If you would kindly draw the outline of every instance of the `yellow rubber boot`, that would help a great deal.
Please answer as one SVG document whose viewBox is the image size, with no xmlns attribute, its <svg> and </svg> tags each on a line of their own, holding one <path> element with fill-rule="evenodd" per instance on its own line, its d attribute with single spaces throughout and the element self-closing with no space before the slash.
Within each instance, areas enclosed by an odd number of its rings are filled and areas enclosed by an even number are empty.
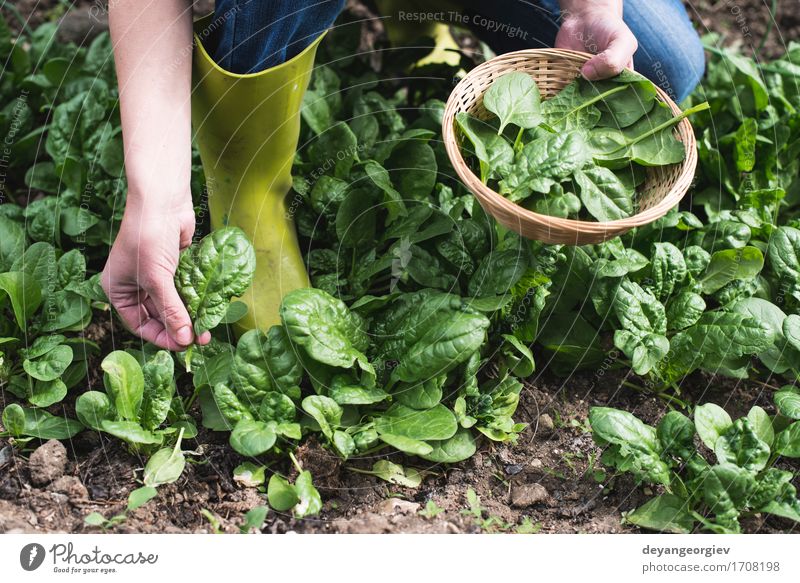
<svg viewBox="0 0 800 583">
<path fill-rule="evenodd" d="M 387 18 L 384 21 L 390 42 L 395 47 L 407 46 L 423 36 L 434 38 L 435 48 L 431 53 L 416 63 L 416 66 L 441 63 L 455 66 L 460 63 L 459 47 L 450 33 L 449 27 L 446 23 L 428 20 L 421 22 L 403 18 L 402 13 L 415 14 L 429 14 L 455 12 L 459 10 L 458 4 L 444 0 L 430 0 L 426 1 L 414 0 L 376 0 L 376 5 L 381 15 Z"/>
<path fill-rule="evenodd" d="M 265 330 L 279 322 L 279 307 L 283 296 L 292 290 L 310 285 L 299 247 L 293 219 L 287 205 L 286 196 L 291 186 L 291 169 L 300 131 L 300 108 L 311 74 L 317 47 L 325 33 L 301 53 L 279 66 L 255 74 L 234 74 L 219 67 L 208 54 L 197 34 L 193 68 L 192 121 L 207 181 L 209 206 L 212 229 L 230 225 L 243 229 L 255 247 L 257 265 L 253 285 L 241 299 L 248 305 L 248 315 L 237 323 L 238 332 L 255 328 Z M 208 20 L 202 19 L 196 23 L 196 30 L 201 30 Z"/>
</svg>

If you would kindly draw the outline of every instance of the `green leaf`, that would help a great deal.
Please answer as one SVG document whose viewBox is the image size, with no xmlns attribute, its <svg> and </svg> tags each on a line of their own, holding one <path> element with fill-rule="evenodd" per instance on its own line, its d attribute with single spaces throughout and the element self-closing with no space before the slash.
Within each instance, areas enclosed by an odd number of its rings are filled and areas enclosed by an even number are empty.
<svg viewBox="0 0 800 583">
<path fill-rule="evenodd" d="M 411 488 L 415 488 L 419 487 L 424 476 L 420 471 L 414 468 L 406 468 L 401 465 L 392 462 L 388 460 L 379 460 L 373 464 L 372 470 L 372 474 L 392 484 Z"/>
<path fill-rule="evenodd" d="M 715 514 L 716 522 L 728 532 L 740 532 L 738 518 L 741 510 L 745 505 L 749 496 L 755 487 L 755 479 L 753 474 L 747 470 L 732 464 L 724 464 L 711 467 L 702 484 L 703 488 L 703 497 L 711 512 Z"/>
<path fill-rule="evenodd" d="M 322 432 L 329 440 L 333 438 L 334 429 L 341 425 L 342 409 L 333 399 L 320 395 L 311 395 L 302 400 L 302 408 L 307 413 L 318 423 Z"/>
<path fill-rule="evenodd" d="M 174 447 L 160 449 L 150 457 L 145 467 L 143 475 L 143 479 L 145 486 L 155 487 L 177 481 L 184 469 L 186 463 L 184 455 L 180 448 L 181 439 L 179 438 Z"/>
<path fill-rule="evenodd" d="M 77 416 L 81 423 L 87 427 L 100 431 L 102 430 L 102 422 L 107 419 L 110 420 L 113 416 L 113 408 L 108 396 L 104 393 L 97 391 L 87 391 L 77 398 L 75 407 Z"/>
<path fill-rule="evenodd" d="M 598 221 L 605 222 L 622 219 L 630 216 L 633 211 L 633 201 L 634 189 L 629 188 L 610 170 L 601 166 L 589 166 L 581 170 L 576 170 L 573 177 L 580 189 L 580 198 L 588 212 Z"/>
<path fill-rule="evenodd" d="M 656 430 L 626 411 L 602 407 L 592 407 L 589 413 L 589 422 L 595 439 L 599 445 L 609 445 L 603 454 L 602 461 L 621 470 L 633 473 L 638 479 L 657 484 L 670 484 L 670 469 L 661 459 L 661 445 L 658 439 Z"/>
<path fill-rule="evenodd" d="M 731 281 L 752 278 L 759 274 L 764 264 L 764 258 L 762 252 L 756 247 L 749 246 L 739 249 L 727 249 L 713 253 L 709 264 L 704 275 L 700 280 L 703 292 L 709 294 L 716 292 Z"/>
<path fill-rule="evenodd" d="M 218 383 L 213 389 L 211 397 L 212 397 L 216 410 L 223 419 L 209 428 L 216 430 L 229 430 L 241 420 L 254 420 L 254 415 L 249 407 L 240 401 L 234 392 L 222 383 Z M 204 410 L 204 425 L 206 421 L 206 413 L 212 414 L 211 403 L 207 401 L 207 406 Z"/>
<path fill-rule="evenodd" d="M 251 462 L 245 462 L 235 467 L 233 473 L 233 481 L 246 487 L 251 487 L 255 488 L 264 484 L 265 480 L 265 474 L 266 466 L 255 464 Z"/>
<path fill-rule="evenodd" d="M 389 394 L 377 387 L 368 388 L 353 383 L 350 378 L 343 375 L 338 375 L 333 378 L 329 392 L 330 398 L 340 405 L 368 405 L 380 402 L 388 398 Z"/>
<path fill-rule="evenodd" d="M 752 171 L 756 163 L 756 146 L 758 134 L 758 124 L 756 120 L 750 117 L 746 117 L 735 133 L 735 141 L 734 158 L 737 170 L 741 172 L 748 172 Z"/>
<path fill-rule="evenodd" d="M 800 419 L 800 389 L 793 385 L 786 385 L 774 394 L 774 400 L 779 412 L 785 416 L 796 420 Z"/>
<path fill-rule="evenodd" d="M 294 421 L 296 414 L 294 402 L 286 395 L 274 391 L 266 393 L 258 409 L 258 417 L 265 422 L 273 421 L 277 423 L 290 422 Z"/>
<path fill-rule="evenodd" d="M 703 443 L 711 450 L 715 450 L 716 443 L 722 434 L 732 427 L 733 422 L 727 412 L 716 404 L 708 403 L 695 408 L 694 417 L 695 426 L 698 434 Z"/>
<path fill-rule="evenodd" d="M 298 518 L 303 518 L 316 515 L 321 511 L 322 505 L 320 494 L 314 486 L 312 480 L 312 474 L 308 471 L 301 471 L 295 482 L 295 488 L 299 501 L 293 509 L 294 516 Z"/>
<path fill-rule="evenodd" d="M 103 419 L 100 423 L 100 427 L 103 431 L 112 435 L 128 443 L 133 446 L 146 445 L 156 445 L 162 443 L 163 437 L 146 430 L 137 423 L 132 421 L 118 421 L 107 419 Z"/>
<path fill-rule="evenodd" d="M 251 509 L 245 514 L 245 522 L 240 528 L 240 532 L 247 533 L 254 529 L 259 530 L 263 527 L 267 515 L 269 510 L 268 506 L 258 506 Z"/>
<path fill-rule="evenodd" d="M 796 314 L 790 314 L 785 319 L 782 326 L 783 333 L 787 341 L 791 347 L 800 352 L 800 316 Z"/>
<path fill-rule="evenodd" d="M 402 452 L 413 455 L 421 456 L 429 454 L 433 451 L 433 447 L 426 442 L 404 436 L 385 433 L 379 435 L 380 440 Z"/>
<path fill-rule="evenodd" d="M 500 118 L 500 127 L 497 134 L 501 134 L 509 122 L 522 128 L 533 128 L 542 122 L 540 93 L 534 79 L 526 73 L 518 72 L 504 74 L 492 82 L 483 97 L 484 107 Z"/>
<path fill-rule="evenodd" d="M 17 404 L 10 404 L 3 410 L 2 421 L 5 430 L 15 437 L 21 437 L 25 432 L 25 425 L 26 417 L 23 408 Z"/>
<path fill-rule="evenodd" d="M 270 478 L 267 491 L 268 499 L 270 506 L 281 513 L 292 509 L 299 503 L 300 499 L 294 487 L 284 478 L 274 473 Z"/>
<path fill-rule="evenodd" d="M 33 359 L 27 358 L 23 361 L 23 368 L 30 376 L 41 381 L 52 381 L 60 377 L 71 363 L 73 358 L 73 352 L 71 347 L 62 344 Z"/>
<path fill-rule="evenodd" d="M 200 334 L 215 327 L 224 319 L 232 298 L 240 296 L 250 287 L 255 271 L 255 250 L 242 230 L 235 227 L 225 227 L 213 231 L 197 244 L 182 252 L 175 277 L 176 286 L 194 323 L 195 333 Z"/>
<path fill-rule="evenodd" d="M 405 437 L 420 441 L 449 439 L 457 432 L 457 423 L 454 414 L 442 404 L 427 410 L 415 410 L 400 404 L 396 404 L 391 407 L 381 416 L 376 419 L 375 427 L 380 435 L 386 434 Z"/>
<path fill-rule="evenodd" d="M 144 381 L 144 386 L 140 417 L 142 426 L 149 430 L 153 430 L 157 428 L 166 420 L 175 391 L 174 370 L 174 361 L 169 352 L 162 350 L 147 360 L 142 369 Z"/>
<path fill-rule="evenodd" d="M 758 406 L 753 406 L 748 412 L 747 417 L 753 430 L 760 440 L 767 444 L 770 448 L 773 445 L 775 434 L 771 418 L 764 409 Z"/>
<path fill-rule="evenodd" d="M 48 407 L 63 400 L 66 395 L 68 390 L 66 384 L 60 378 L 48 381 L 42 381 L 38 380 L 33 383 L 33 388 L 29 398 L 30 403 L 38 407 Z"/>
<path fill-rule="evenodd" d="M 661 419 L 657 427 L 657 437 L 665 453 L 672 453 L 684 459 L 689 459 L 694 452 L 694 441 L 695 429 L 694 425 L 690 419 L 678 411 L 670 411 Z"/>
<path fill-rule="evenodd" d="M 410 345 L 401 353 L 395 355 L 399 363 L 392 373 L 391 378 L 393 382 L 399 381 L 414 383 L 446 373 L 468 359 L 484 343 L 489 321 L 484 315 L 456 312 L 448 318 L 441 318 L 424 333 L 417 341 Z"/>
<path fill-rule="evenodd" d="M 793 458 L 800 458 L 800 421 L 796 421 L 776 435 L 775 446 L 775 451 L 782 456 Z"/>
<path fill-rule="evenodd" d="M 736 420 L 733 425 L 722 433 L 715 443 L 714 450 L 720 463 L 731 463 L 753 472 L 759 472 L 765 468 L 770 456 L 770 445 L 760 439 L 754 430 L 748 418 L 744 417 Z"/>
<path fill-rule="evenodd" d="M 690 512 L 690 508 L 686 501 L 672 494 L 665 494 L 654 498 L 635 510 L 623 514 L 623 521 L 650 530 L 680 534 L 691 533 L 695 521 Z"/>
<path fill-rule="evenodd" d="M 576 130 L 553 134 L 549 133 L 529 142 L 522 148 L 521 155 L 522 168 L 527 175 L 536 178 L 564 179 L 574 172 L 584 167 L 591 160 L 591 153 L 585 132 Z"/>
<path fill-rule="evenodd" d="M 306 288 L 292 291 L 284 297 L 280 310 L 281 318 L 291 340 L 304 348 L 311 358 L 321 363 L 336 367 L 349 368 L 357 361 L 367 363 L 364 353 L 369 343 L 364 324 L 360 317 L 349 311 L 343 302 L 318 289 Z"/>
<path fill-rule="evenodd" d="M 503 135 L 495 131 L 494 127 L 488 123 L 465 112 L 461 112 L 456 115 L 456 120 L 459 126 L 471 143 L 475 155 L 481 163 L 481 177 L 484 184 L 496 172 L 509 168 L 514 163 L 514 151 L 512 146 Z"/>
<path fill-rule="evenodd" d="M 757 354 L 768 348 L 774 340 L 774 335 L 766 325 L 751 317 L 737 313 L 716 311 L 704 313 L 695 325 L 687 329 L 687 333 L 696 351 L 701 354 L 708 354 L 717 355 L 724 358 L 734 358 L 744 355 Z"/>
<path fill-rule="evenodd" d="M 0 273 L 0 289 L 10 300 L 18 327 L 23 331 L 27 330 L 27 322 L 41 304 L 42 296 L 40 288 L 34 277 L 23 272 Z"/>
<path fill-rule="evenodd" d="M 144 486 L 134 490 L 129 494 L 127 508 L 128 511 L 133 511 L 139 508 L 157 496 L 157 492 L 156 488 L 149 486 Z"/>
<path fill-rule="evenodd" d="M 138 361 L 127 352 L 117 350 L 106 356 L 101 363 L 101 367 L 104 372 L 104 384 L 109 396 L 115 407 L 117 413 L 122 419 L 135 422 L 139 421 L 139 415 L 144 392 L 144 376 Z"/>
<path fill-rule="evenodd" d="M 240 338 L 236 348 L 231 374 L 237 393 L 251 409 L 255 410 L 267 392 L 277 391 L 299 400 L 300 394 L 298 388 L 304 370 L 297 355 L 297 348 L 293 346 L 285 329 L 277 325 L 271 327 L 266 333 L 256 330 L 245 332 Z"/>
<path fill-rule="evenodd" d="M 230 436 L 230 443 L 234 450 L 241 455 L 254 457 L 263 454 L 272 448 L 276 441 L 277 437 L 274 427 L 275 425 L 253 420 L 243 419 L 238 421 Z"/>
<path fill-rule="evenodd" d="M 542 113 L 547 124 L 558 132 L 577 128 L 590 128 L 595 126 L 601 116 L 601 112 L 591 101 L 584 98 L 579 91 L 579 83 L 577 80 L 570 83 L 554 96 L 542 102 Z M 625 89 L 617 86 L 613 91 L 618 92 Z"/>
<path fill-rule="evenodd" d="M 426 443 L 431 446 L 432 451 L 428 453 L 419 454 L 422 458 L 432 462 L 441 463 L 456 463 L 468 459 L 474 455 L 476 451 L 476 445 L 475 440 L 471 432 L 467 429 L 459 428 L 455 435 L 445 440 L 432 440 Z"/>
</svg>

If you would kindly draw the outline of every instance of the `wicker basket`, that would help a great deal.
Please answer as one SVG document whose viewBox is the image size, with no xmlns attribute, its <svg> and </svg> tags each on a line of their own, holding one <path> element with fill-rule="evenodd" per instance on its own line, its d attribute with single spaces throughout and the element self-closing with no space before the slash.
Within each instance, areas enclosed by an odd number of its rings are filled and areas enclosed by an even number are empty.
<svg viewBox="0 0 800 583">
<path fill-rule="evenodd" d="M 608 222 L 594 222 L 559 218 L 532 212 L 510 201 L 487 186 L 473 173 L 463 159 L 456 135 L 455 115 L 460 112 L 467 112 L 486 119 L 487 113 L 483 106 L 483 94 L 495 79 L 508 72 L 516 71 L 530 74 L 537 83 L 543 98 L 551 97 L 580 74 L 580 68 L 592 55 L 575 51 L 556 49 L 529 49 L 504 54 L 488 61 L 475 68 L 455 87 L 447 102 L 443 118 L 443 137 L 449 158 L 458 175 L 469 190 L 473 192 L 485 210 L 503 225 L 525 237 L 550 243 L 578 245 L 602 242 L 622 234 L 635 227 L 650 223 L 663 216 L 680 201 L 691 185 L 697 161 L 695 137 L 689 119 L 684 119 L 675 126 L 676 137 L 686 145 L 686 157 L 682 162 L 674 165 L 648 168 L 645 182 L 637 189 L 638 213 L 627 218 Z M 657 98 L 668 104 L 676 115 L 681 111 L 662 89 L 657 88 Z"/>
</svg>

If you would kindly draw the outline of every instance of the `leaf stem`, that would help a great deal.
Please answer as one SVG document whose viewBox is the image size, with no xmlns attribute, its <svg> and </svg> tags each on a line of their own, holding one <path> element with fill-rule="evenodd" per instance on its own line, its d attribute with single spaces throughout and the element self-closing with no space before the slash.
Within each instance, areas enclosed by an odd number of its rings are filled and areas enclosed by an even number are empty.
<svg viewBox="0 0 800 583">
<path fill-rule="evenodd" d="M 302 473 L 303 469 L 299 462 L 293 453 L 293 452 L 289 451 L 288 454 L 295 468 L 298 472 L 298 473 Z"/>
<path fill-rule="evenodd" d="M 620 84 L 619 86 L 599 94 L 592 98 L 583 102 L 578 106 L 574 108 L 553 123 L 554 127 L 572 115 L 576 112 L 602 100 L 611 95 L 623 91 L 629 87 L 629 84 Z"/>
<path fill-rule="evenodd" d="M 673 126 L 685 118 L 695 113 L 707 110 L 711 107 L 708 102 L 703 102 L 684 111 L 680 114 L 668 120 L 663 122 L 657 126 L 630 140 L 618 148 L 609 153 L 612 154 L 629 147 L 669 127 Z"/>
<path fill-rule="evenodd" d="M 523 129 L 521 126 L 516 137 L 513 147 L 514 152 L 517 152 L 523 136 L 524 127 Z"/>
<path fill-rule="evenodd" d="M 688 409 L 690 407 L 687 403 L 676 397 L 663 392 L 651 391 L 626 380 L 622 381 L 621 385 L 631 389 L 642 394 L 648 394 L 657 396 L 671 404 L 671 403 L 675 403 L 684 409 Z"/>
<path fill-rule="evenodd" d="M 191 344 L 187 349 L 185 355 L 185 368 L 187 373 L 192 373 L 191 366 L 191 359 L 193 351 L 194 345 L 195 344 Z"/>
</svg>

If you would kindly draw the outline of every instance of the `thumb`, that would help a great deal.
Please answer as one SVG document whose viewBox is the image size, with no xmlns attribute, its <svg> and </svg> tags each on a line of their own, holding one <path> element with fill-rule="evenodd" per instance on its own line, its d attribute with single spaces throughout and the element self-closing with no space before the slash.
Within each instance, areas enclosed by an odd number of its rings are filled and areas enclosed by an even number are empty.
<svg viewBox="0 0 800 583">
<path fill-rule="evenodd" d="M 593 57 L 585 63 L 582 69 L 582 75 L 589 80 L 598 80 L 612 77 L 618 74 L 632 62 L 632 57 L 638 47 L 637 40 L 628 29 L 617 34 L 605 50 Z"/>
<path fill-rule="evenodd" d="M 152 301 L 158 312 L 158 317 L 163 324 L 168 335 L 175 343 L 186 346 L 193 342 L 194 336 L 191 319 L 182 300 L 175 287 L 173 280 L 169 277 L 164 279 L 155 289 L 148 291 Z"/>
</svg>

